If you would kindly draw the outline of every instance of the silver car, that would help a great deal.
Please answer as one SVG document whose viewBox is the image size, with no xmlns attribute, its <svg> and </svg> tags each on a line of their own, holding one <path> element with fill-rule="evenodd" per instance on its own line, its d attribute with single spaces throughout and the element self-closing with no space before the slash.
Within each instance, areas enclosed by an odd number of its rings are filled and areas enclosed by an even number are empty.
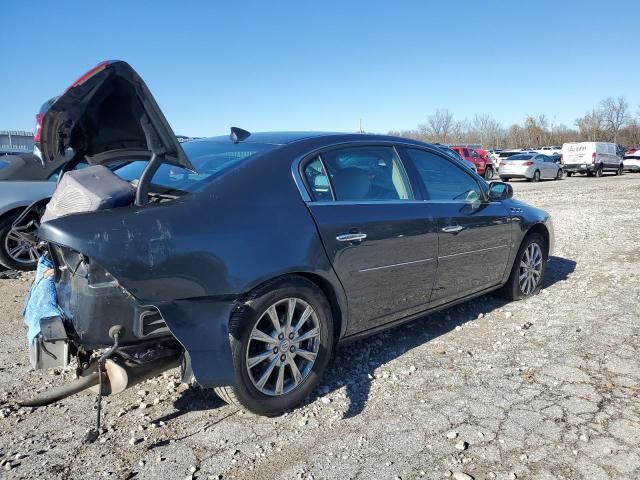
<svg viewBox="0 0 640 480">
<path fill-rule="evenodd" d="M 498 173 L 502 181 L 508 181 L 513 178 L 524 178 L 528 181 L 538 182 L 542 179 L 551 179 L 558 180 L 563 178 L 563 171 L 560 165 L 555 158 L 545 155 L 531 152 L 516 154 L 502 160 L 499 166 Z"/>
</svg>

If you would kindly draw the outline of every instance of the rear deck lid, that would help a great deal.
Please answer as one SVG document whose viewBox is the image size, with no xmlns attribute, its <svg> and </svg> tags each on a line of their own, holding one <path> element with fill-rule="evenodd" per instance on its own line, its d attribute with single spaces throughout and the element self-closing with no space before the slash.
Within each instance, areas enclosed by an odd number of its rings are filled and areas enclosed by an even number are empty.
<svg viewBox="0 0 640 480">
<path fill-rule="evenodd" d="M 164 154 L 164 162 L 191 170 L 195 170 L 182 149 L 179 142 L 145 83 L 130 65 L 122 61 L 104 61 L 77 79 L 49 108 L 42 119 L 41 143 L 42 155 L 44 162 L 52 162 L 64 155 L 69 148 L 83 153 L 93 165 L 109 159 L 105 153 L 126 150 L 141 152 L 147 151 Z"/>
</svg>

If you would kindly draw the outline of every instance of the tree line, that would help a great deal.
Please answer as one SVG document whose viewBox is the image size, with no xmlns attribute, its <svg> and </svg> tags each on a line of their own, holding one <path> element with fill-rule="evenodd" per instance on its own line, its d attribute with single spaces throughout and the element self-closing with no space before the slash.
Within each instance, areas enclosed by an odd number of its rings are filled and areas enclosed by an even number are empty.
<svg viewBox="0 0 640 480">
<path fill-rule="evenodd" d="M 433 143 L 452 144 L 480 144 L 484 149 L 503 148 L 533 148 L 548 145 L 561 145 L 566 142 L 583 141 L 602 141 L 618 143 L 627 146 L 640 146 L 640 105 L 634 114 L 625 96 L 609 97 L 603 100 L 583 116 L 576 119 L 573 127 L 569 127 L 552 119 L 545 115 L 527 115 L 523 123 L 515 123 L 507 127 L 487 114 L 475 114 L 472 119 L 456 120 L 453 113 L 447 109 L 438 109 L 426 118 L 426 122 L 418 125 L 416 129 L 401 131 L 390 131 L 390 135 L 403 136 Z"/>
</svg>

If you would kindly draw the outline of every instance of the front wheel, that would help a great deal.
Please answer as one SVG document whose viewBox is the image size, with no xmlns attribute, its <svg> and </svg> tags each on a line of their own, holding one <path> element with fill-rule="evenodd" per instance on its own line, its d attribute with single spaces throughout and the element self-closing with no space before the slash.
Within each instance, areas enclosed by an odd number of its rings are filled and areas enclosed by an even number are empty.
<svg viewBox="0 0 640 480">
<path fill-rule="evenodd" d="M 501 294 L 509 300 L 517 300 L 527 298 L 537 294 L 540 291 L 545 272 L 547 259 L 545 258 L 546 244 L 543 237 L 537 233 L 532 233 L 527 236 L 522 243 L 515 258 L 509 278 L 507 282 L 502 288 Z"/>
<path fill-rule="evenodd" d="M 566 176 L 569 177 L 571 177 L 573 174 L 573 172 L 566 172 Z"/>
<path fill-rule="evenodd" d="M 484 175 L 485 180 L 490 180 L 492 179 L 494 175 L 494 171 L 492 167 L 487 166 L 485 170 Z"/>
<path fill-rule="evenodd" d="M 12 232 L 12 224 L 18 218 L 19 214 L 6 216 L 0 220 L 0 265 L 13 270 L 28 271 L 36 268 L 39 255 L 35 245 L 23 239 Z"/>
<path fill-rule="evenodd" d="M 555 179 L 557 180 L 561 180 L 563 177 L 563 173 L 562 169 L 558 169 Z"/>
<path fill-rule="evenodd" d="M 621 166 L 620 165 L 617 171 L 616 170 L 616 175 L 621 176 L 619 175 L 623 175 L 623 167 Z"/>
<path fill-rule="evenodd" d="M 233 386 L 215 388 L 216 393 L 228 403 L 238 404 L 254 413 L 267 416 L 277 415 L 298 405 L 313 391 L 327 366 L 333 347 L 333 323 L 330 306 L 321 290 L 312 282 L 301 276 L 289 276 L 269 282 L 250 293 L 245 304 L 235 312 L 230 322 L 231 344 L 235 381 Z"/>
</svg>

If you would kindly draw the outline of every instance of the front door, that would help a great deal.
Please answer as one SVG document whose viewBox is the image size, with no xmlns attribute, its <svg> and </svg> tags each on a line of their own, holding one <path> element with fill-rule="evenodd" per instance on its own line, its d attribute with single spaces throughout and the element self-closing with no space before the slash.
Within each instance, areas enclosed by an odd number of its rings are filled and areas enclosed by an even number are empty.
<svg viewBox="0 0 640 480">
<path fill-rule="evenodd" d="M 485 195 L 475 178 L 461 167 L 434 152 L 409 148 L 405 150 L 423 182 L 425 191 L 425 200 L 437 221 L 439 246 L 438 251 L 437 275 L 430 301 L 432 307 L 463 297 L 499 284 L 504 277 L 511 247 L 511 225 L 507 209 L 499 202 L 487 202 Z"/>
<path fill-rule="evenodd" d="M 425 309 L 430 297 L 436 273 L 438 233 L 436 220 L 425 210 L 423 202 L 416 201 L 401 161 L 393 147 L 383 146 L 356 146 L 337 149 L 325 152 L 303 165 L 303 172 L 314 198 L 308 205 L 316 223 L 326 251 L 347 295 L 349 315 L 348 334 L 366 330 Z"/>
</svg>

